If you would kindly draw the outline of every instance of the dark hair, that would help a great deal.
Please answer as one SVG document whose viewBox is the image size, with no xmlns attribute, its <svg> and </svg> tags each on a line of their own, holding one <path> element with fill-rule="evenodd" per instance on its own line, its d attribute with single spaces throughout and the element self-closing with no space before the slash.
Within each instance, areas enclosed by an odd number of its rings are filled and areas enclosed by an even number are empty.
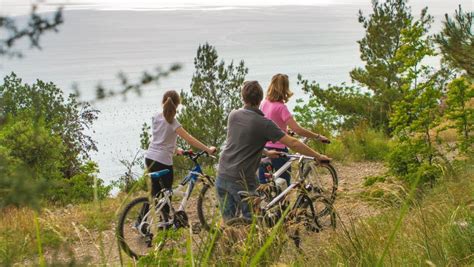
<svg viewBox="0 0 474 267">
<path fill-rule="evenodd" d="M 259 106 L 259 105 L 263 98 L 263 90 L 258 81 L 245 81 L 241 90 L 241 94 L 245 104 L 249 104 L 253 106 Z"/>
<path fill-rule="evenodd" d="M 163 114 L 167 122 L 171 124 L 176 114 L 176 111 L 177 107 L 180 103 L 180 98 L 178 93 L 174 90 L 171 90 L 164 93 L 162 102 L 163 106 Z"/>
</svg>

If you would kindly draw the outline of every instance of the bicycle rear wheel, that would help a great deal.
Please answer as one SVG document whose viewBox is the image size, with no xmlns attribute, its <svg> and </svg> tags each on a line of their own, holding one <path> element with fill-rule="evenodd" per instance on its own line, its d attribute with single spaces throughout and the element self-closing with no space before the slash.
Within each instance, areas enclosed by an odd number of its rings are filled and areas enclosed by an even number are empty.
<svg viewBox="0 0 474 267">
<path fill-rule="evenodd" d="M 206 184 L 203 187 L 200 193 L 197 204 L 197 210 L 200 223 L 202 228 L 208 231 L 215 225 L 220 222 L 221 218 L 219 208 L 219 204 L 216 191 L 214 187 Z"/>
<path fill-rule="evenodd" d="M 303 177 L 305 178 L 305 182 L 309 197 L 313 200 L 320 196 L 322 196 L 326 199 L 332 204 L 335 200 L 338 186 L 338 180 L 337 173 L 332 165 L 328 164 L 321 164 L 314 162 L 306 163 L 303 169 Z"/>
<path fill-rule="evenodd" d="M 124 208 L 119 217 L 117 228 L 117 236 L 119 244 L 126 254 L 135 259 L 146 255 L 153 250 L 155 240 L 158 235 L 158 232 L 163 230 L 159 228 L 159 223 L 167 222 L 168 220 L 166 214 L 162 212 L 158 214 L 153 214 L 150 210 L 149 199 L 146 197 L 140 197 L 132 201 Z"/>
</svg>

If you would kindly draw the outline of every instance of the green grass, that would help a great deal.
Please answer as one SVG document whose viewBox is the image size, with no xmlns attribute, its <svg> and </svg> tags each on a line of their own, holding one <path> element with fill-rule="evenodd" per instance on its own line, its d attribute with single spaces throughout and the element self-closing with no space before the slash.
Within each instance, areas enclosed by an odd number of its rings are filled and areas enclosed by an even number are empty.
<svg viewBox="0 0 474 267">
<path fill-rule="evenodd" d="M 317 145 L 317 150 L 321 151 L 334 159 L 338 161 L 383 161 L 391 145 L 390 140 L 384 133 L 367 127 L 362 125 L 352 130 L 343 132 L 331 139 L 331 144 L 327 145 Z"/>
<path fill-rule="evenodd" d="M 165 232 L 163 238 L 167 238 L 167 246 L 143 258 L 140 263 L 144 265 L 162 266 L 175 265 L 198 266 L 211 265 L 224 266 L 268 266 L 282 264 L 300 266 L 373 266 L 377 264 L 391 266 L 409 265 L 466 266 L 474 264 L 474 215 L 473 211 L 474 177 L 472 168 L 450 176 L 445 176 L 432 188 L 409 203 L 404 214 L 399 211 L 406 198 L 408 190 L 397 198 L 397 205 L 387 205 L 379 215 L 359 220 L 346 220 L 339 223 L 336 231 L 326 231 L 303 238 L 305 253 L 297 253 L 287 234 L 290 229 L 286 226 L 266 228 L 254 223 L 243 232 L 237 232 L 231 228 L 215 229 L 209 233 L 204 231 L 197 235 L 193 234 L 187 229 Z M 117 199 L 110 199 L 100 203 L 83 204 L 59 213 L 44 211 L 38 215 L 39 234 L 43 251 L 62 251 L 65 244 L 80 242 L 70 222 L 74 221 L 88 230 L 99 232 L 108 230 L 115 221 L 115 215 L 124 200 L 123 196 Z M 2 211 L 4 215 L 0 220 L 0 265 L 7 266 L 30 259 L 35 264 L 39 263 L 39 250 L 33 217 L 34 211 L 27 209 L 12 209 Z M 99 240 L 97 244 L 102 250 L 98 264 L 116 264 L 107 252 L 111 245 Z M 381 181 L 380 177 L 371 177 L 368 188 L 382 189 L 387 183 Z M 122 260 L 125 265 L 131 262 L 125 255 Z M 50 264 L 52 260 L 47 258 L 45 264 Z M 70 262 L 74 264 L 72 253 Z M 79 259 L 83 265 L 85 259 Z M 395 228 L 397 220 L 401 221 Z"/>
<path fill-rule="evenodd" d="M 340 230 L 334 236 L 322 243 L 318 244 L 319 248 L 312 252 L 313 257 L 307 261 L 314 266 L 342 265 L 347 266 L 374 266 L 379 264 L 386 266 L 417 266 L 422 265 L 445 266 L 468 266 L 474 264 L 474 218 L 472 198 L 474 194 L 474 177 L 471 169 L 465 173 L 459 175 L 457 179 L 446 178 L 420 200 L 411 205 L 404 217 L 399 208 L 390 209 L 378 216 L 360 221 L 353 221 L 340 225 Z M 400 228 L 393 231 L 396 221 L 401 218 Z M 393 242 L 389 244 L 391 236 Z M 382 256 L 386 250 L 386 256 Z"/>
</svg>

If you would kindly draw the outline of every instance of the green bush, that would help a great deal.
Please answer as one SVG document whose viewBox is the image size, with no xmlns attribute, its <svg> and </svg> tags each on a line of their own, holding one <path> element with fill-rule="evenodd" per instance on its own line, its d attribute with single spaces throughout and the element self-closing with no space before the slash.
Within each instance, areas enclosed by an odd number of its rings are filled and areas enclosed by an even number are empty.
<svg viewBox="0 0 474 267">
<path fill-rule="evenodd" d="M 68 179 L 63 179 L 57 182 L 50 190 L 50 195 L 53 200 L 61 204 L 71 203 L 86 202 L 94 200 L 94 191 L 96 190 L 98 199 L 101 200 L 108 196 L 112 186 L 104 186 L 103 181 L 96 176 L 98 168 L 96 163 L 90 161 L 81 167 L 80 173 Z"/>
<path fill-rule="evenodd" d="M 84 161 L 89 160 L 89 152 L 97 150 L 95 142 L 90 136 L 86 135 L 84 130 L 89 129 L 94 121 L 97 119 L 98 110 L 92 109 L 87 102 L 79 103 L 75 95 L 71 94 L 66 98 L 62 90 L 52 83 L 48 83 L 38 80 L 32 85 L 26 84 L 13 73 L 5 77 L 3 84 L 0 84 L 0 117 L 15 121 L 22 120 L 26 120 L 35 125 L 39 124 L 47 132 L 56 138 L 60 138 L 62 149 L 55 146 L 50 149 L 58 148 L 61 154 L 61 168 L 62 176 L 68 178 L 75 175 Z M 21 146 L 22 150 L 31 148 L 29 146 L 32 142 L 43 142 L 39 137 L 38 139 L 26 140 L 25 144 Z M 23 161 L 28 164 L 27 160 Z"/>
<path fill-rule="evenodd" d="M 53 134 L 45 127 L 43 118 L 35 122 L 31 118 L 7 119 L 7 124 L 2 127 L 0 133 L 0 143 L 4 152 L 8 151 L 8 155 L 18 163 L 23 163 L 28 167 L 34 179 L 45 179 L 50 180 L 59 179 L 62 175 L 60 170 L 63 166 L 63 160 L 62 155 L 66 149 L 59 135 Z"/>
<path fill-rule="evenodd" d="M 442 175 L 442 170 L 440 166 L 426 161 L 423 157 L 424 153 L 420 150 L 418 145 L 402 142 L 404 143 L 399 143 L 392 149 L 387 158 L 388 163 L 390 170 L 392 173 L 406 182 L 412 183 L 418 180 L 421 185 L 427 182 L 433 182 Z"/>
</svg>

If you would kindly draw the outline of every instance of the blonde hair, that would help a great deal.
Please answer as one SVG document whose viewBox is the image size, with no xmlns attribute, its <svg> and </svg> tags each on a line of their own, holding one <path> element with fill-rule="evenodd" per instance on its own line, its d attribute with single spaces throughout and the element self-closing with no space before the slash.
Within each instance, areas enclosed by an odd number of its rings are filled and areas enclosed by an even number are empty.
<svg viewBox="0 0 474 267">
<path fill-rule="evenodd" d="M 269 101 L 274 102 L 282 102 L 286 103 L 293 94 L 290 90 L 289 87 L 289 83 L 288 76 L 285 74 L 277 74 L 272 77 L 272 78 L 271 82 L 268 88 L 266 97 Z"/>
<path fill-rule="evenodd" d="M 172 123 L 177 111 L 176 112 L 177 107 L 180 103 L 180 99 L 179 95 L 176 91 L 172 90 L 171 90 L 164 93 L 162 102 L 163 106 L 163 115 L 168 123 Z"/>
</svg>

